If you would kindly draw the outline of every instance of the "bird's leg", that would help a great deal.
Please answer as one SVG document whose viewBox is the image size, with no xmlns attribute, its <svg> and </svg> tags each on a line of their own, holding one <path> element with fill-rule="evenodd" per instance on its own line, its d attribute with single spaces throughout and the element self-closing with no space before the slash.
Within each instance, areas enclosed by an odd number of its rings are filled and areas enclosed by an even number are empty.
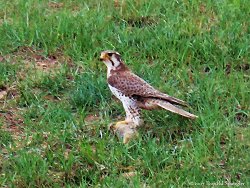
<svg viewBox="0 0 250 188">
<path fill-rule="evenodd" d="M 110 128 L 116 133 L 118 137 L 122 139 L 125 144 L 127 143 L 133 138 L 139 135 L 135 129 L 143 123 L 143 121 L 141 118 L 140 113 L 140 109 L 137 105 L 135 100 L 129 98 L 130 102 L 129 104 L 125 103 L 123 103 L 123 106 L 125 110 L 126 114 L 126 119 L 123 121 L 118 121 L 115 125 L 111 125 Z"/>
<path fill-rule="evenodd" d="M 132 139 L 138 136 L 138 134 L 135 128 L 136 127 L 133 122 L 129 121 L 125 121 L 127 120 L 123 121 L 118 121 L 115 125 L 113 124 L 110 125 L 110 129 L 121 139 L 122 139 L 123 143 L 126 144 Z"/>
<path fill-rule="evenodd" d="M 138 126 L 140 125 L 137 125 L 137 123 L 130 120 L 127 120 L 127 119 L 123 121 L 118 121 L 115 126 L 119 127 L 120 126 L 127 126 L 131 128 L 132 129 L 134 129 Z"/>
</svg>

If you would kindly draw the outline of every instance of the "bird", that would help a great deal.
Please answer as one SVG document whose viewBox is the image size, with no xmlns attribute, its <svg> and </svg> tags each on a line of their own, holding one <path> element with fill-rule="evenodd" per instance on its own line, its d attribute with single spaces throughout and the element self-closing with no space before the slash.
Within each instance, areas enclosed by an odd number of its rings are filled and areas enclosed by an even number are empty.
<svg viewBox="0 0 250 188">
<path fill-rule="evenodd" d="M 135 128 L 142 125 L 144 122 L 141 113 L 141 109 L 150 110 L 158 109 L 162 108 L 190 119 L 194 119 L 199 117 L 180 108 L 179 106 L 187 106 L 186 102 L 177 98 L 171 96 L 160 91 L 152 86 L 144 80 L 135 74 L 126 66 L 119 53 L 115 51 L 111 50 L 106 50 L 101 52 L 100 59 L 107 67 L 107 78 L 108 86 L 113 94 L 120 100 L 126 113 L 126 117 L 124 121 L 120 121 L 116 123 L 116 126 L 123 125 L 130 125 L 131 128 Z"/>
</svg>

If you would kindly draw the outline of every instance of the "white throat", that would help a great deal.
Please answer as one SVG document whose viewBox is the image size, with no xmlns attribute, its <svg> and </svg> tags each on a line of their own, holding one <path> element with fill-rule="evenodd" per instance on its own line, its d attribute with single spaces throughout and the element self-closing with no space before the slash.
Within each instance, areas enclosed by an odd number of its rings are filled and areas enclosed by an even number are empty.
<svg viewBox="0 0 250 188">
<path fill-rule="evenodd" d="M 108 66 L 107 69 L 107 79 L 110 75 L 110 71 L 111 73 L 112 68 Z"/>
<path fill-rule="evenodd" d="M 118 61 L 118 59 L 113 56 L 114 57 L 111 57 L 112 62 L 114 63 L 113 67 L 115 68 L 119 66 L 120 65 L 120 61 Z"/>
<path fill-rule="evenodd" d="M 105 63 L 107 67 L 107 77 L 111 76 L 110 75 L 111 70 L 116 70 L 117 68 L 120 64 L 120 62 L 114 57 L 111 58 L 112 62 L 108 60 L 109 61 L 105 61 Z"/>
</svg>

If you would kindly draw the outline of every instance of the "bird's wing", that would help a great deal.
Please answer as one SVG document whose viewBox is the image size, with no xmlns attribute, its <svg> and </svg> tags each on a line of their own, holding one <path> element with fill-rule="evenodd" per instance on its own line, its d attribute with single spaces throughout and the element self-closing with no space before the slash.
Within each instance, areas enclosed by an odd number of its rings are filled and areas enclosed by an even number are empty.
<svg viewBox="0 0 250 188">
<path fill-rule="evenodd" d="M 151 97 L 165 100 L 173 104 L 175 104 L 185 106 L 187 105 L 186 102 L 163 93 L 155 89 L 145 81 L 136 75 L 129 71 L 125 71 L 123 72 L 119 72 L 111 74 L 108 78 L 108 82 L 111 86 L 116 88 L 126 95 L 130 96 L 141 97 Z"/>
</svg>

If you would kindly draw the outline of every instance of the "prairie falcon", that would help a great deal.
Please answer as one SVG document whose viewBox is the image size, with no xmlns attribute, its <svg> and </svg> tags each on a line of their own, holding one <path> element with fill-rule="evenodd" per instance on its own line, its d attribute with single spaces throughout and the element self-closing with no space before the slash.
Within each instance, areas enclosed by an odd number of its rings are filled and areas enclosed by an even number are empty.
<svg viewBox="0 0 250 188">
<path fill-rule="evenodd" d="M 106 64 L 107 68 L 107 77 L 108 85 L 111 91 L 122 103 L 126 113 L 126 117 L 125 121 L 119 122 L 115 125 L 121 124 L 125 124 L 129 125 L 134 128 L 143 124 L 143 121 L 140 114 L 141 109 L 151 110 L 159 108 L 162 108 L 167 110 L 178 114 L 191 119 L 198 117 L 178 107 L 175 105 L 186 106 L 186 102 L 163 93 L 154 88 L 145 81 L 130 71 L 128 67 L 124 63 L 121 59 L 121 56 L 118 52 L 110 50 L 105 51 L 101 52 L 100 60 Z"/>
</svg>

